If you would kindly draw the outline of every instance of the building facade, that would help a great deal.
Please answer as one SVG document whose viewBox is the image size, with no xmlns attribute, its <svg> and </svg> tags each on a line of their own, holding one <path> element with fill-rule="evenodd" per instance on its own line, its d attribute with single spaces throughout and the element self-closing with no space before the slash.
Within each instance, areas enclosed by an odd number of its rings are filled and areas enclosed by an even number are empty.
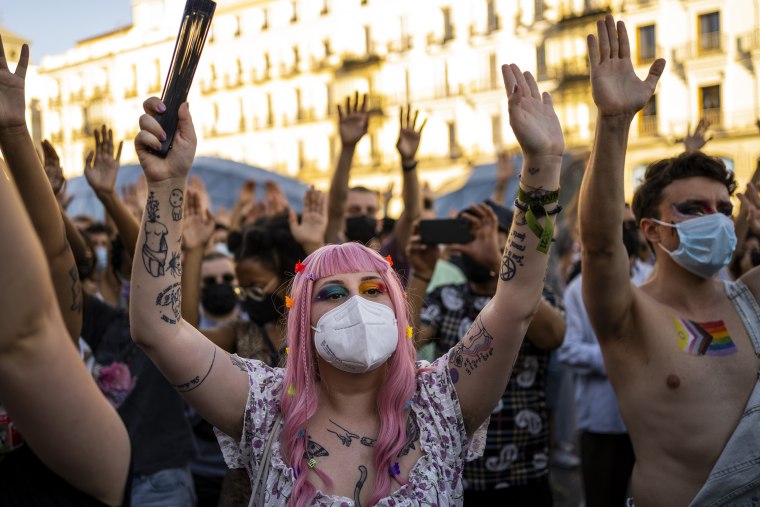
<svg viewBox="0 0 760 507">
<path fill-rule="evenodd" d="M 368 95 L 371 114 L 369 133 L 358 145 L 351 183 L 380 189 L 401 178 L 396 150 L 399 106 L 411 103 L 427 121 L 420 149 L 420 171 L 435 189 L 444 190 L 448 181 L 461 178 L 476 164 L 493 162 L 498 151 L 517 145 L 510 131 L 500 65 L 512 61 L 536 74 L 541 88 L 552 92 L 570 150 L 581 155 L 591 144 L 596 114 L 590 92 L 585 35 L 595 31 L 594 22 L 609 11 L 627 22 L 637 71 L 643 77 L 655 57 L 669 60 L 655 97 L 633 123 L 626 175 L 628 196 L 646 163 L 679 152 L 686 129 L 703 117 L 712 122 L 714 137 L 706 151 L 729 160 L 741 181 L 747 181 L 760 154 L 758 68 L 760 53 L 758 0 L 344 0 L 227 0 L 219 3 L 189 99 L 199 137 L 198 154 L 230 158 L 287 174 L 326 188 L 340 149 L 337 127 L 337 106 L 356 91 Z M 43 59 L 38 75 L 45 85 L 36 87 L 42 134 L 59 147 L 69 175 L 81 173 L 84 154 L 90 147 L 92 129 L 106 122 L 119 138 L 134 138 L 143 98 L 161 94 L 184 4 L 181 0 L 133 0 L 133 25 L 82 41 L 64 54 Z M 134 160 L 134 150 L 128 142 L 123 159 Z"/>
</svg>

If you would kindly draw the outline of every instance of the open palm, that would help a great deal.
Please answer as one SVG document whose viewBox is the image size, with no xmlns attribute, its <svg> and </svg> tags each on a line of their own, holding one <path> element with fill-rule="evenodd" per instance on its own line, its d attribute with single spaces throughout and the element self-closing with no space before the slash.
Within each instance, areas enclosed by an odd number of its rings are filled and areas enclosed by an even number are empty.
<svg viewBox="0 0 760 507">
<path fill-rule="evenodd" d="M 510 124 L 523 152 L 527 155 L 554 155 L 561 156 L 564 150 L 564 144 L 563 135 L 559 120 L 554 110 L 551 98 L 548 93 L 540 94 L 535 78 L 528 72 L 522 73 L 517 65 L 512 64 L 501 67 L 508 98 Z"/>
<path fill-rule="evenodd" d="M 630 46 L 625 25 L 620 21 L 616 27 L 613 16 L 607 15 L 604 21 L 597 22 L 598 40 L 591 34 L 587 39 L 590 64 L 592 95 L 600 115 L 605 116 L 633 115 L 643 108 L 653 94 L 660 76 L 664 70 L 665 60 L 659 59 L 653 63 L 645 80 L 638 79 L 634 71 L 630 55 Z"/>
</svg>

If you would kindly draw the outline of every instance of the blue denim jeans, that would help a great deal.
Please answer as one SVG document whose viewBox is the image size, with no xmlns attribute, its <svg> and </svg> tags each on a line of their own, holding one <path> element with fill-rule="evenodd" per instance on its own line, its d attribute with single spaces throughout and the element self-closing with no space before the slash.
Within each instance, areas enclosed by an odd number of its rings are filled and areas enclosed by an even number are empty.
<svg viewBox="0 0 760 507">
<path fill-rule="evenodd" d="M 196 503 L 196 498 L 192 476 L 189 467 L 164 469 L 149 475 L 137 475 L 133 477 L 131 505 L 135 507 L 194 507 Z"/>
</svg>

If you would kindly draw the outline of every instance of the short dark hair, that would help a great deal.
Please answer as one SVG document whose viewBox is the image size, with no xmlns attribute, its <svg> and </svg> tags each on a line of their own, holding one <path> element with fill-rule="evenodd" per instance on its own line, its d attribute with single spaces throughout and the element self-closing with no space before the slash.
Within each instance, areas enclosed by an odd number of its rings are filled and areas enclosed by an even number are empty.
<svg viewBox="0 0 760 507">
<path fill-rule="evenodd" d="M 356 186 L 349 188 L 349 191 L 353 192 L 366 193 L 370 193 L 379 196 L 379 192 L 368 188 L 363 186 Z"/>
<path fill-rule="evenodd" d="M 674 181 L 694 177 L 704 177 L 716 181 L 725 185 L 730 195 L 734 192 L 737 186 L 733 172 L 729 171 L 721 159 L 709 156 L 701 152 L 683 153 L 675 157 L 657 161 L 649 165 L 646 170 L 643 182 L 635 191 L 632 203 L 632 207 L 637 223 L 643 218 L 659 218 L 658 207 L 661 203 L 663 190 Z"/>
<path fill-rule="evenodd" d="M 301 244 L 297 242 L 290 231 L 288 215 L 275 215 L 257 219 L 254 223 L 248 226 L 242 231 L 241 242 L 235 250 L 235 261 L 239 262 L 245 259 L 254 258 L 276 273 L 281 280 L 286 280 L 293 276 L 296 262 L 305 258 L 306 254 Z"/>
</svg>

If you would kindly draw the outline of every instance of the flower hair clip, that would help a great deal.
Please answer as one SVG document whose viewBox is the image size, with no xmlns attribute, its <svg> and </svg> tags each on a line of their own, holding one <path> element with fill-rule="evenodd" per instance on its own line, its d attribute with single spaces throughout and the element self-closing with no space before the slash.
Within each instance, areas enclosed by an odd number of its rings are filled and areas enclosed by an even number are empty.
<svg viewBox="0 0 760 507">
<path fill-rule="evenodd" d="M 287 309 L 291 309 L 293 305 L 294 301 L 295 300 L 291 297 L 286 295 L 285 298 L 285 305 Z"/>
<path fill-rule="evenodd" d="M 304 271 L 306 268 L 306 264 L 304 264 L 299 260 L 298 260 L 295 266 L 295 273 L 299 273 Z"/>
<path fill-rule="evenodd" d="M 394 263 L 393 262 L 392 257 L 389 255 L 385 257 L 386 262 L 389 264 L 389 267 L 392 267 Z"/>
</svg>

